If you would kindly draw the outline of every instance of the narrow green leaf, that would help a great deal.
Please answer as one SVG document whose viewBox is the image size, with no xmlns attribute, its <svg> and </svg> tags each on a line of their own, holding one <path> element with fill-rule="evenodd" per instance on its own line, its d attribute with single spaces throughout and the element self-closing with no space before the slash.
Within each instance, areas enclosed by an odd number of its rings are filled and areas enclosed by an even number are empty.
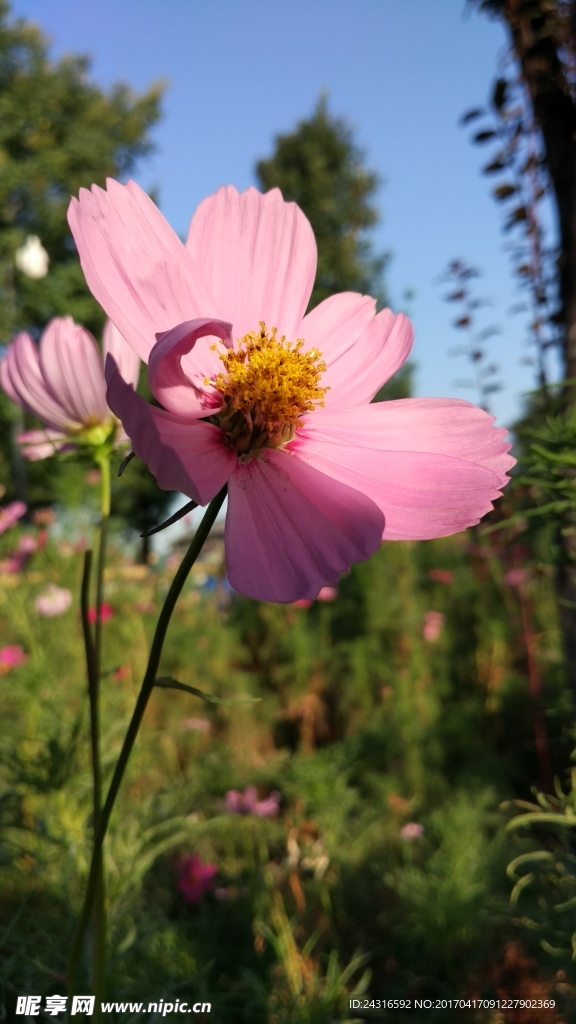
<svg viewBox="0 0 576 1024">
<path fill-rule="evenodd" d="M 189 693 L 215 705 L 220 705 L 229 706 L 238 704 L 259 702 L 262 698 L 252 697 L 244 697 L 236 699 L 230 699 L 218 698 L 199 689 L 180 682 L 171 677 L 161 677 L 155 680 L 155 686 L 163 688 L 168 688 L 180 690 Z"/>
</svg>

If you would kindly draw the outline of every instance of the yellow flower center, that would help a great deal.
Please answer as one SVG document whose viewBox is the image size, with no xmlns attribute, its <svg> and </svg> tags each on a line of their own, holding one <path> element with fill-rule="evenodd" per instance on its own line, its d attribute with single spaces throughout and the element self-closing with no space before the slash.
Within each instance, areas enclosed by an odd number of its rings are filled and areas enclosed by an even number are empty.
<svg viewBox="0 0 576 1024">
<path fill-rule="evenodd" d="M 240 455 L 266 447 L 280 447 L 293 437 L 299 417 L 319 405 L 323 407 L 327 389 L 318 385 L 326 366 L 319 350 L 314 348 L 303 352 L 303 338 L 292 342 L 282 336 L 278 338 L 275 326 L 269 332 L 264 322 L 260 322 L 260 331 L 247 334 L 237 343 L 237 347 L 220 355 L 225 370 L 211 380 L 206 380 L 224 396 L 225 406 L 219 418 L 220 425 Z"/>
</svg>

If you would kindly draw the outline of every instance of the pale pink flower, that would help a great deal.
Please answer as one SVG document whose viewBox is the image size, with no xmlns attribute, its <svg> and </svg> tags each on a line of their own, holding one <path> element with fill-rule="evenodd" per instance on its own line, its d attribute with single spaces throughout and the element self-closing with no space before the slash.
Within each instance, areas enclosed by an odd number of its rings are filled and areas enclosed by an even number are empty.
<svg viewBox="0 0 576 1024">
<path fill-rule="evenodd" d="M 17 667 L 27 660 L 27 656 L 20 645 L 8 645 L 0 648 L 0 675 L 4 675 L 13 668 Z"/>
<path fill-rule="evenodd" d="M 317 600 L 325 602 L 330 602 L 335 600 L 338 594 L 337 588 L 333 587 L 326 586 L 321 588 L 317 596 Z"/>
<path fill-rule="evenodd" d="M 422 634 L 425 640 L 429 642 L 434 642 L 439 636 L 444 625 L 445 618 L 444 614 L 436 611 L 430 610 L 425 615 Z"/>
<path fill-rule="evenodd" d="M 409 841 L 422 837 L 424 833 L 424 828 L 421 824 L 414 822 L 410 822 L 401 827 L 400 834 L 403 839 Z"/>
<path fill-rule="evenodd" d="M 35 606 L 39 614 L 45 617 L 54 617 L 62 614 L 70 607 L 72 600 L 72 594 L 68 589 L 59 587 L 54 584 L 49 584 L 46 588 L 35 600 Z"/>
<path fill-rule="evenodd" d="M 104 328 L 102 356 L 91 334 L 68 317 L 53 319 L 45 328 L 38 347 L 28 333 L 20 333 L 9 346 L 0 364 L 0 384 L 10 399 L 43 422 L 44 428 L 27 431 L 19 435 L 24 455 L 31 460 L 42 459 L 71 446 L 103 443 L 115 430 L 115 443 L 128 440 L 107 404 L 103 365 L 107 354 L 111 354 L 126 380 L 136 385 L 141 361 L 109 321 Z"/>
<path fill-rule="evenodd" d="M 450 585 L 454 580 L 454 575 L 452 571 L 440 569 L 434 569 L 429 571 L 428 576 L 432 581 L 441 583 L 445 585 Z"/>
<path fill-rule="evenodd" d="M 520 588 L 527 582 L 528 576 L 527 570 L 521 567 L 517 567 L 509 570 L 505 575 L 505 580 L 510 587 Z"/>
<path fill-rule="evenodd" d="M 384 539 L 413 540 L 447 536 L 479 521 L 499 494 L 512 463 L 504 433 L 483 410 L 457 399 L 409 399 L 370 404 L 377 390 L 403 365 L 412 345 L 412 329 L 405 315 L 376 310 L 375 300 L 352 292 L 333 296 L 306 314 L 316 270 L 316 246 L 310 223 L 295 204 L 285 202 L 277 188 L 266 194 L 225 187 L 199 205 L 184 246 L 146 194 L 133 181 L 124 186 L 110 179 L 106 191 L 95 186 L 71 201 L 69 220 L 89 288 L 126 339 L 148 364 L 148 380 L 160 409 L 137 395 L 111 357 L 107 362 L 108 402 L 123 424 L 137 455 L 146 462 L 162 488 L 179 490 L 204 506 L 227 484 L 228 494 L 225 543 L 228 578 L 233 589 L 259 599 L 287 602 L 316 598 L 322 586 L 333 586 L 352 563 L 368 558 Z"/>
<path fill-rule="evenodd" d="M 0 534 L 5 532 L 16 524 L 18 520 L 25 514 L 27 507 L 22 501 L 13 501 L 3 508 L 0 509 Z"/>
<path fill-rule="evenodd" d="M 225 797 L 226 809 L 232 813 L 247 815 L 254 815 L 258 817 L 274 817 L 278 816 L 280 795 L 276 790 L 265 798 L 259 801 L 256 787 L 248 785 L 243 792 L 232 790 L 226 792 Z"/>
<path fill-rule="evenodd" d="M 214 888 L 213 880 L 218 870 L 216 865 L 203 862 L 198 855 L 194 854 L 181 858 L 179 865 L 179 875 L 177 885 L 178 890 L 184 898 L 187 903 L 192 904 L 198 903 L 204 894 Z"/>
</svg>

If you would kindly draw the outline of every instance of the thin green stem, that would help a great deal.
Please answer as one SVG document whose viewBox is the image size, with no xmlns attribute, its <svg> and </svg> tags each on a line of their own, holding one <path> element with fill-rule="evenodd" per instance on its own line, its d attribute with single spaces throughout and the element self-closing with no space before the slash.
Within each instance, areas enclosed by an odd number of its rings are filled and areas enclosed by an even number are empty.
<svg viewBox="0 0 576 1024">
<path fill-rule="evenodd" d="M 88 878 L 84 902 L 72 948 L 69 966 L 69 989 L 74 992 L 81 946 L 90 918 L 97 889 L 104 840 L 123 776 L 151 694 L 155 684 L 164 643 L 172 614 L 189 573 L 199 555 L 224 501 L 227 489 L 226 485 L 210 503 L 174 578 L 160 613 L 150 651 L 148 663 L 141 688 L 101 813 L 95 838 L 92 860 Z"/>
</svg>

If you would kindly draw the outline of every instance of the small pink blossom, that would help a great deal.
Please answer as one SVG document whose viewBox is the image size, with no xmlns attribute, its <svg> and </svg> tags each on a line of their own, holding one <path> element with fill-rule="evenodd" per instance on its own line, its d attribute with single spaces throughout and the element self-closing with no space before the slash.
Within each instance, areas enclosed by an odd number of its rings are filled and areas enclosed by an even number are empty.
<svg viewBox="0 0 576 1024">
<path fill-rule="evenodd" d="M 59 587 L 54 584 L 48 584 L 45 590 L 35 600 L 35 606 L 40 615 L 47 617 L 54 617 L 62 614 L 70 607 L 72 600 L 72 594 L 68 589 Z"/>
<path fill-rule="evenodd" d="M 520 588 L 528 581 L 528 573 L 526 569 L 520 567 L 516 567 L 509 570 L 505 575 L 505 580 L 508 585 L 515 588 Z"/>
<path fill-rule="evenodd" d="M 0 535 L 15 525 L 18 520 L 25 514 L 27 507 L 22 501 L 14 501 L 0 509 Z"/>
<path fill-rule="evenodd" d="M 85 475 L 85 481 L 88 486 L 96 486 L 100 484 L 101 480 L 101 471 L 97 469 L 93 469 L 88 471 Z"/>
<path fill-rule="evenodd" d="M 52 508 L 47 507 L 35 510 L 32 514 L 32 520 L 36 525 L 45 526 L 53 525 L 56 521 L 56 515 Z"/>
<path fill-rule="evenodd" d="M 414 822 L 410 822 L 401 827 L 400 834 L 403 840 L 411 841 L 422 837 L 424 833 L 424 828 L 421 824 Z"/>
<path fill-rule="evenodd" d="M 211 724 L 209 720 L 196 717 L 190 717 L 183 720 L 182 725 L 185 730 L 196 731 L 208 734 L 211 730 Z"/>
<path fill-rule="evenodd" d="M 291 607 L 302 609 L 306 609 L 312 606 L 313 601 L 308 599 L 301 599 L 291 602 Z"/>
<path fill-rule="evenodd" d="M 454 575 L 452 571 L 440 569 L 434 569 L 429 571 L 428 575 L 430 580 L 446 585 L 451 584 L 454 580 Z"/>
<path fill-rule="evenodd" d="M 17 335 L 0 362 L 0 384 L 10 399 L 43 422 L 45 427 L 24 432 L 17 438 L 23 447 L 23 454 L 30 460 L 43 459 L 59 451 L 76 448 L 78 444 L 102 444 L 114 431 L 116 444 L 128 441 L 107 404 L 103 362 L 110 353 L 118 366 L 122 365 L 126 379 L 135 385 L 138 378 L 140 361 L 111 322 L 107 322 L 104 331 L 102 356 L 91 334 L 68 317 L 56 317 L 47 325 L 37 346 L 30 335 L 24 332 Z"/>
<path fill-rule="evenodd" d="M 321 588 L 317 596 L 317 600 L 325 602 L 330 602 L 335 600 L 338 594 L 337 588 L 325 586 Z"/>
<path fill-rule="evenodd" d="M 178 864 L 179 874 L 177 884 L 177 889 L 188 904 L 196 904 L 202 899 L 203 895 L 214 889 L 213 880 L 218 870 L 216 865 L 203 862 L 197 854 L 182 857 Z"/>
<path fill-rule="evenodd" d="M 232 813 L 247 815 L 251 814 L 260 817 L 274 817 L 278 816 L 280 795 L 276 790 L 265 799 L 259 800 L 256 787 L 250 785 L 245 788 L 244 793 L 234 790 L 228 791 L 225 796 L 226 809 Z"/>
<path fill-rule="evenodd" d="M 112 356 L 106 362 L 108 404 L 122 422 L 137 455 L 148 465 L 161 488 L 178 490 L 203 506 L 227 486 L 228 501 L 225 532 L 226 573 L 233 589 L 257 599 L 289 603 L 315 599 L 323 586 L 336 587 L 341 573 L 370 556 L 385 540 L 413 540 L 447 536 L 478 522 L 499 495 L 513 463 L 504 434 L 485 411 L 458 399 L 419 398 L 373 403 L 375 392 L 405 363 L 412 345 L 412 327 L 404 315 L 376 309 L 375 299 L 350 292 L 331 296 L 306 314 L 315 278 L 318 253 L 311 225 L 296 204 L 285 202 L 277 188 L 262 196 L 252 188 L 241 194 L 229 185 L 202 202 L 193 216 L 185 246 L 146 194 L 132 180 L 125 185 L 109 179 L 106 191 L 96 186 L 70 202 L 69 221 L 89 288 L 148 367 L 148 379 L 156 406 L 138 395 Z"/>
<path fill-rule="evenodd" d="M 4 675 L 9 671 L 27 661 L 27 656 L 20 645 L 8 645 L 0 648 L 0 675 Z"/>
<path fill-rule="evenodd" d="M 113 617 L 114 611 L 112 606 L 105 602 L 101 604 L 100 615 L 100 620 L 102 624 L 108 621 Z M 89 623 L 94 624 L 96 621 L 97 616 L 96 611 L 97 611 L 95 606 L 91 606 L 88 610 L 87 618 Z"/>
<path fill-rule="evenodd" d="M 445 620 L 445 615 L 437 611 L 429 610 L 425 615 L 422 633 L 425 640 L 429 642 L 433 642 L 437 640 L 443 628 Z"/>
</svg>

